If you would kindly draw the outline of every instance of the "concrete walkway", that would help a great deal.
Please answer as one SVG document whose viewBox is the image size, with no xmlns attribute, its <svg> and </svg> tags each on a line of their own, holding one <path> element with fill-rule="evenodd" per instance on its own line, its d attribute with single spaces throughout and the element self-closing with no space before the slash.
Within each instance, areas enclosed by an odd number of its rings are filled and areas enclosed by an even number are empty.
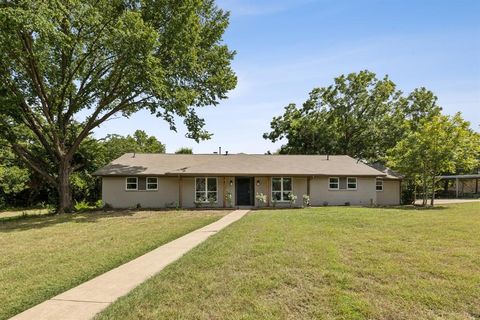
<svg viewBox="0 0 480 320">
<path fill-rule="evenodd" d="M 118 267 L 48 300 L 15 316 L 10 319 L 21 320 L 31 319 L 40 320 L 77 320 L 90 319 L 120 297 L 125 295 L 140 284 L 159 272 L 166 266 L 180 258 L 184 254 L 204 241 L 209 237 L 244 216 L 249 210 L 236 210 L 215 222 L 185 235 Z"/>
<path fill-rule="evenodd" d="M 463 203 L 480 202 L 480 199 L 463 199 L 460 198 L 456 199 L 435 199 L 434 202 L 435 205 L 439 205 L 458 204 Z M 418 205 L 420 205 L 422 204 L 422 200 L 417 200 L 415 203 Z M 427 203 L 430 204 L 430 200 L 429 198 Z"/>
</svg>

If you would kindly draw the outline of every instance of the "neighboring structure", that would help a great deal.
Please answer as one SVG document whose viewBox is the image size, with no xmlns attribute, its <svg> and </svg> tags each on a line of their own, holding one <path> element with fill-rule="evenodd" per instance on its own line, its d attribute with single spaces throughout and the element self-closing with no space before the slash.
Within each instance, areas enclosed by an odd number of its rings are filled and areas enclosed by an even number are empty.
<svg viewBox="0 0 480 320">
<path fill-rule="evenodd" d="M 302 206 L 303 195 L 309 195 L 312 206 L 329 205 L 400 205 L 400 193 L 401 179 L 375 169 L 348 156 L 294 155 L 258 155 L 236 154 L 225 155 L 185 154 L 131 154 L 126 154 L 93 174 L 102 177 L 102 198 L 104 203 L 116 208 L 126 208 L 140 206 L 144 208 L 179 207 L 189 208 L 201 206 L 210 207 L 265 206 L 290 206 L 289 194 L 293 193 L 298 197 L 293 206 Z M 261 193 L 266 194 L 266 204 L 259 203 L 255 195 Z"/>
<path fill-rule="evenodd" d="M 441 179 L 440 183 L 443 188 L 437 192 L 437 197 L 442 198 L 457 198 L 461 197 L 472 198 L 480 198 L 480 190 L 479 185 L 480 177 L 480 173 L 477 174 L 451 175 L 446 175 L 437 177 Z"/>
</svg>

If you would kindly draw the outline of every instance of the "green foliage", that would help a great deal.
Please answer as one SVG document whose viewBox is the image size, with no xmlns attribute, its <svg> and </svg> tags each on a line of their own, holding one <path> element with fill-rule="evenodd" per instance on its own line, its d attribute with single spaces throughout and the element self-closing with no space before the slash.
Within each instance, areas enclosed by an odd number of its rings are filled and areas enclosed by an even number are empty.
<svg viewBox="0 0 480 320">
<path fill-rule="evenodd" d="M 108 155 L 105 160 L 105 164 L 117 158 L 126 153 L 131 153 L 135 152 L 140 153 L 165 153 L 165 146 L 153 136 L 148 136 L 143 130 L 136 130 L 132 137 L 130 134 L 125 137 L 120 135 L 107 135 L 102 144 L 102 148 L 104 148 L 105 155 Z"/>
<path fill-rule="evenodd" d="M 410 205 L 410 204 L 414 204 L 415 198 L 415 193 L 416 189 L 415 186 L 415 182 L 411 181 L 412 180 L 407 180 L 405 188 L 401 191 L 401 204 Z"/>
<path fill-rule="evenodd" d="M 91 173 L 127 152 L 143 152 L 156 153 L 165 151 L 165 146 L 153 136 L 148 136 L 144 131 L 138 130 L 131 136 L 111 135 L 99 140 L 89 137 L 84 140 L 74 158 L 73 163 L 76 167 L 76 171 L 71 174 L 70 179 L 71 189 L 74 201 L 92 203 L 98 200 L 100 196 L 100 183 L 98 178 L 92 176 Z M 9 146 L 5 145 L 0 152 L 0 197 L 6 205 L 32 206 L 40 202 L 52 202 L 56 196 L 55 191 L 49 188 L 48 182 L 44 180 L 23 164 L 21 160 L 11 152 Z M 42 156 L 42 150 L 38 149 L 38 157 Z M 4 199 L 8 194 L 8 201 Z"/>
<path fill-rule="evenodd" d="M 298 196 L 292 193 L 289 193 L 288 195 L 288 199 L 290 204 L 290 208 L 291 207 L 295 204 L 298 197 L 296 197 Z"/>
<path fill-rule="evenodd" d="M 225 196 L 225 200 L 228 206 L 231 207 L 233 203 L 233 196 L 232 192 L 228 191 L 229 192 L 226 192 Z"/>
<path fill-rule="evenodd" d="M 460 171 L 467 172 L 477 167 L 480 153 L 480 140 L 478 135 L 469 128 L 470 124 L 462 118 L 458 112 L 454 117 L 439 115 L 426 119 L 420 120 L 415 130 L 410 130 L 406 136 L 398 142 L 396 146 L 389 151 L 388 165 L 414 179 L 418 178 L 421 182 L 423 188 L 424 200 L 424 205 L 426 201 L 426 195 L 429 191 L 432 196 L 431 204 L 433 205 L 435 190 L 435 186 L 438 181 L 438 176 L 445 172 L 455 173 Z"/>
<path fill-rule="evenodd" d="M 267 195 L 266 195 L 262 193 L 258 193 L 258 191 L 255 196 L 255 197 L 258 202 L 259 206 L 264 206 L 267 202 Z"/>
<path fill-rule="evenodd" d="M 210 138 L 211 134 L 204 130 L 205 121 L 197 115 L 196 108 L 217 104 L 236 84 L 236 78 L 230 66 L 234 55 L 221 40 L 228 23 L 228 14 L 216 7 L 213 1 L 144 1 L 140 2 L 110 1 L 41 1 L 4 2 L 0 14 L 0 122 L 0 137 L 8 141 L 16 155 L 58 191 L 60 211 L 68 210 L 71 205 L 69 185 L 70 175 L 84 164 L 75 165 L 75 157 L 82 157 L 81 146 L 95 128 L 116 116 L 129 116 L 140 110 L 146 110 L 166 121 L 172 130 L 176 130 L 175 119 L 183 119 L 187 129 L 187 136 L 197 141 Z"/>
<path fill-rule="evenodd" d="M 79 201 L 81 202 L 76 202 L 74 206 L 75 211 L 84 211 L 89 210 L 95 208 L 95 207 L 91 205 L 87 202 L 85 201 Z"/>
<path fill-rule="evenodd" d="M 192 148 L 184 147 L 181 148 L 176 151 L 175 150 L 175 154 L 193 154 L 193 152 Z"/>
<path fill-rule="evenodd" d="M 405 119 L 410 119 L 414 122 L 425 116 L 438 113 L 440 109 L 436 104 L 436 99 L 432 93 L 424 88 L 417 89 L 408 96 L 404 98 L 393 82 L 386 76 L 382 80 L 377 79 L 375 74 L 369 71 L 362 71 L 358 73 L 352 73 L 335 78 L 333 85 L 312 90 L 307 101 L 299 109 L 295 104 L 291 104 L 286 107 L 283 116 L 275 117 L 271 122 L 271 132 L 264 134 L 264 138 L 275 142 L 285 138 L 288 142 L 281 147 L 280 153 L 293 154 L 345 154 L 353 157 L 373 161 L 383 161 L 388 149 L 392 148 L 405 132 Z"/>
<path fill-rule="evenodd" d="M 6 201 L 11 200 L 12 196 L 21 192 L 27 189 L 30 179 L 30 171 L 25 167 L 21 161 L 19 161 L 11 151 L 5 141 L 0 140 L 0 207 L 4 207 L 8 205 L 13 205 L 12 201 Z"/>
<path fill-rule="evenodd" d="M 302 197 L 302 201 L 303 207 L 309 207 L 311 204 L 310 196 L 306 194 L 305 193 Z"/>
</svg>

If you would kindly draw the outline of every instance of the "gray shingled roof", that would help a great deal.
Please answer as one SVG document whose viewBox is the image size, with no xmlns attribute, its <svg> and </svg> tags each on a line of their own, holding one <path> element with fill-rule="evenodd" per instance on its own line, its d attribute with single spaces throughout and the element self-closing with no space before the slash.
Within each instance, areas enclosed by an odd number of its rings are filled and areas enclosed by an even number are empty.
<svg viewBox="0 0 480 320">
<path fill-rule="evenodd" d="M 370 164 L 370 166 L 379 171 L 386 174 L 386 177 L 384 177 L 385 179 L 396 180 L 403 179 L 403 175 L 391 169 L 380 163 L 372 163 L 374 164 Z"/>
<path fill-rule="evenodd" d="M 325 155 L 260 155 L 238 154 L 221 155 L 215 154 L 136 154 L 128 153 L 113 161 L 109 164 L 95 172 L 94 175 L 101 176 L 152 175 L 180 175 L 184 176 L 205 175 L 231 176 L 246 175 L 262 175 L 266 176 L 281 175 L 298 175 L 319 176 L 323 175 L 354 176 L 373 176 L 384 177 L 386 174 L 348 156 L 329 156 L 329 161 Z"/>
</svg>

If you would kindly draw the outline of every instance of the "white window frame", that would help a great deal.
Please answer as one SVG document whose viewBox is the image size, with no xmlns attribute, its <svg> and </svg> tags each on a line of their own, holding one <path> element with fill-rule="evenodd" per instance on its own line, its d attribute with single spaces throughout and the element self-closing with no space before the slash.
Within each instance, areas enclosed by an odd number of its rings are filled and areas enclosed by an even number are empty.
<svg viewBox="0 0 480 320">
<path fill-rule="evenodd" d="M 146 177 L 146 190 L 149 191 L 157 191 L 158 189 L 158 177 Z M 149 184 L 155 184 L 156 186 L 156 188 L 149 188 Z M 155 182 L 151 182 L 149 183 L 148 179 L 155 179 Z"/>
<path fill-rule="evenodd" d="M 282 177 L 272 177 L 271 180 L 271 197 L 272 201 L 281 202 L 289 202 L 288 195 L 286 200 L 285 198 L 284 200 L 284 192 L 294 193 L 293 192 L 293 178 L 291 177 L 286 177 L 280 176 Z M 290 179 L 291 181 L 291 190 L 284 190 L 284 188 L 283 183 L 284 179 Z M 276 179 L 280 179 L 280 183 L 281 189 L 279 190 L 273 190 L 273 180 Z M 279 191 L 281 195 L 280 200 L 273 200 L 274 198 L 273 196 L 274 192 L 278 193 Z"/>
<path fill-rule="evenodd" d="M 195 182 L 194 180 L 195 185 L 194 202 L 199 203 L 210 203 L 210 201 L 208 201 L 208 192 L 214 192 L 212 191 L 208 191 L 208 179 L 215 179 L 216 185 L 216 191 L 215 189 L 216 197 L 216 201 L 213 203 L 218 203 L 218 178 L 216 177 L 206 176 L 204 177 L 195 177 Z M 204 179 L 205 181 L 205 191 L 198 191 L 199 192 L 204 192 L 205 194 L 205 201 L 197 201 L 197 183 L 196 184 L 197 179 Z"/>
<path fill-rule="evenodd" d="M 346 182 L 346 189 L 349 190 L 357 190 L 358 186 L 358 181 L 357 177 L 347 177 Z M 350 188 L 349 186 L 350 182 L 349 184 L 349 179 L 355 179 L 355 188 Z"/>
<path fill-rule="evenodd" d="M 340 190 L 340 178 L 338 177 L 329 177 L 328 182 L 328 190 Z M 337 187 L 335 188 L 331 188 L 331 179 L 335 179 L 337 180 L 336 185 L 337 183 Z"/>
<path fill-rule="evenodd" d="M 383 179 L 376 179 L 376 183 L 375 187 L 377 192 L 383 192 L 384 190 L 384 183 Z M 379 186 L 381 186 L 381 189 L 379 190 L 376 188 Z M 380 181 L 380 185 L 379 183 Z"/>
<path fill-rule="evenodd" d="M 138 177 L 126 177 L 125 180 L 125 190 L 128 191 L 138 191 Z M 136 188 L 134 189 L 129 189 L 128 186 L 129 184 L 133 184 L 133 182 L 128 182 L 128 179 L 135 179 L 136 183 L 135 181 Z"/>
</svg>

